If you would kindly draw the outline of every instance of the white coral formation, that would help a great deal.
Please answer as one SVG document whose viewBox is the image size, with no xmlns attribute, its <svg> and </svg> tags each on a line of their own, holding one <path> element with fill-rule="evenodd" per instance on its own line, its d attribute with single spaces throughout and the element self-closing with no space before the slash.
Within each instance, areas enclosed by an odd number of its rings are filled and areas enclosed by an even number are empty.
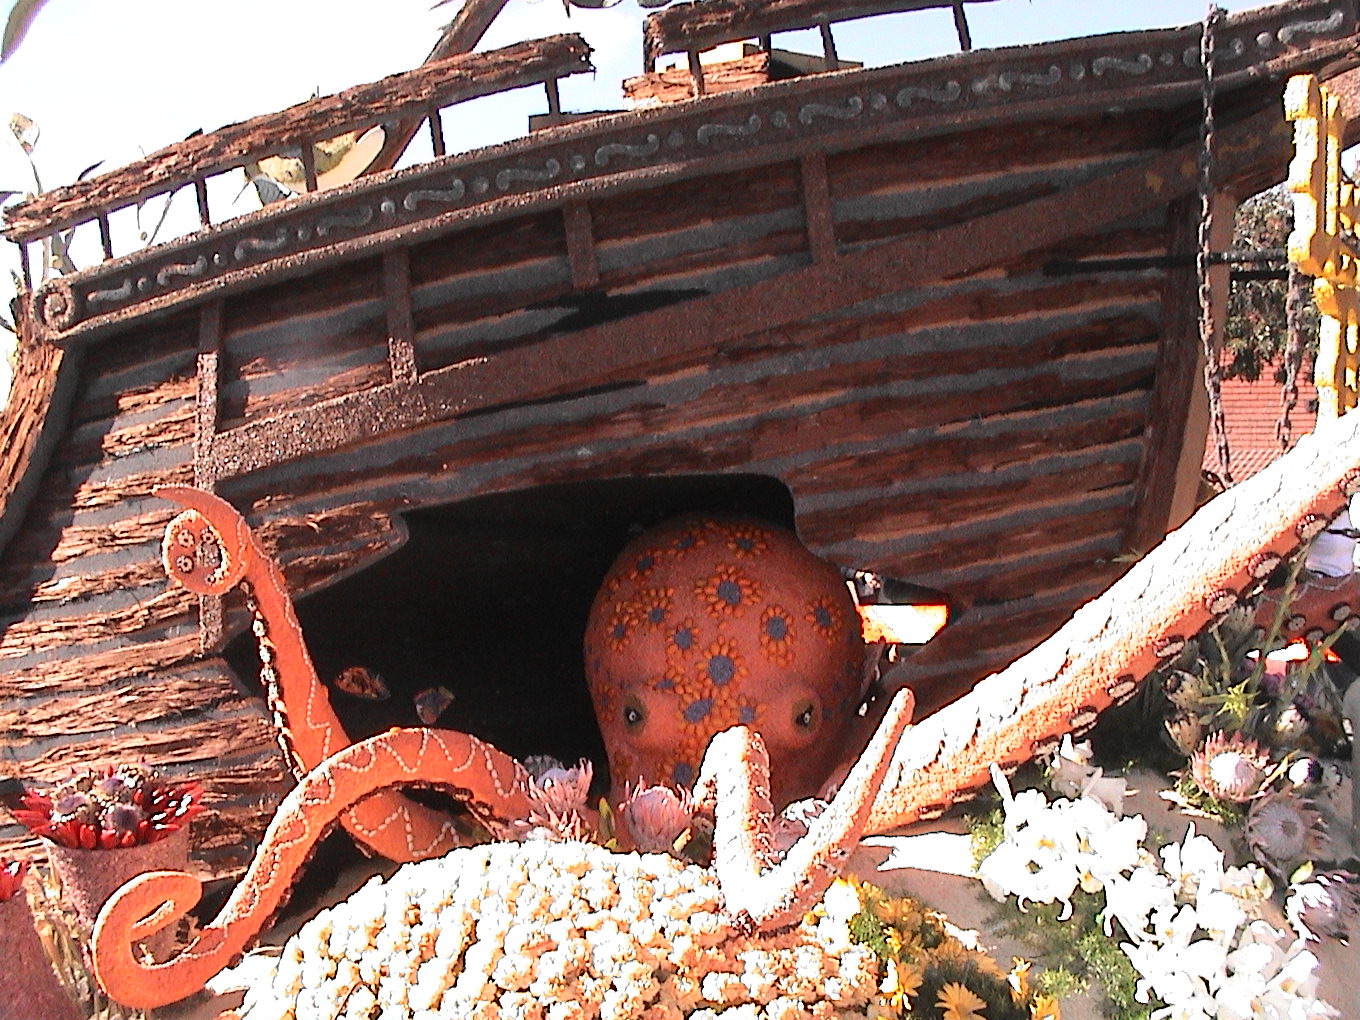
<svg viewBox="0 0 1360 1020">
<path fill-rule="evenodd" d="M 808 922 L 776 935 L 738 936 L 725 921 L 717 880 L 711 872 L 664 855 L 615 854 L 591 843 L 537 842 L 489 844 L 457 850 L 442 858 L 406 865 L 385 882 L 376 877 L 348 899 L 319 913 L 286 944 L 269 980 L 250 987 L 241 1014 L 243 1020 L 405 1020 L 521 1018 L 525 1020 L 807 1020 L 876 1016 L 877 971 L 873 953 L 863 946 L 828 948 Z"/>
</svg>

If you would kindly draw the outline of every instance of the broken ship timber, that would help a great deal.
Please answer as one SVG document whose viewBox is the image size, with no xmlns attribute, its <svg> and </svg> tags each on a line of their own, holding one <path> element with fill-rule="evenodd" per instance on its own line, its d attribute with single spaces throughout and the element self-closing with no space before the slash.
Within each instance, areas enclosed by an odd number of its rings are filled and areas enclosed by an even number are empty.
<svg viewBox="0 0 1360 1020">
<path fill-rule="evenodd" d="M 0 452 L 0 729 L 7 774 L 42 783 L 76 766 L 137 757 L 204 781 L 213 810 L 195 832 L 201 867 L 217 875 L 241 866 L 289 780 L 253 672 L 243 603 L 198 598 L 168 584 L 159 563 L 160 536 L 174 509 L 151 492 L 160 483 L 196 483 L 233 501 L 280 558 L 324 677 L 356 661 L 410 685 L 449 684 L 456 696 L 445 722 L 500 742 L 511 752 L 586 753 L 552 741 L 589 715 L 575 649 L 592 588 L 632 526 L 681 509 L 744 509 L 789 518 L 810 548 L 835 562 L 944 591 L 961 611 L 947 629 L 898 668 L 928 703 L 941 704 L 1040 642 L 1193 509 L 1206 428 L 1194 269 L 1203 79 L 1200 24 L 764 81 L 759 49 L 741 66 L 704 72 L 697 50 L 800 26 L 939 4 L 709 0 L 652 14 L 646 55 L 688 51 L 699 76 L 656 107 L 574 120 L 561 114 L 556 79 L 588 69 L 588 47 L 573 35 L 467 54 L 499 4 L 469 3 L 432 61 L 414 71 L 175 144 L 139 162 L 8 208 L 4 233 L 25 252 L 78 223 L 101 232 L 107 259 L 20 295 L 21 353 Z M 1221 249 L 1236 201 L 1281 179 L 1291 151 L 1279 95 L 1290 73 L 1317 72 L 1346 96 L 1359 30 L 1354 0 L 1304 0 L 1235 14 L 1218 25 L 1214 51 L 1213 193 Z M 546 128 L 482 151 L 444 154 L 439 108 L 528 83 L 547 84 Z M 309 193 L 222 223 L 211 221 L 208 179 L 288 149 L 300 153 Z M 180 188 L 194 189 L 204 228 L 186 238 L 113 258 L 108 219 L 118 208 Z M 384 152 L 352 183 L 320 191 L 310 142 L 383 123 Z M 384 170 L 418 127 L 430 130 L 435 158 L 399 171 Z M 399 719 L 396 700 L 351 709 L 357 737 Z"/>
</svg>

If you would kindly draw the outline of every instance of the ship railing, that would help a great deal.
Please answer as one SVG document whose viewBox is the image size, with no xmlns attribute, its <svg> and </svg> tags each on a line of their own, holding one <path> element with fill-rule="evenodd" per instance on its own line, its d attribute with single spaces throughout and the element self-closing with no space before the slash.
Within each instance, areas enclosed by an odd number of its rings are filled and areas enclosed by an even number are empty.
<svg viewBox="0 0 1360 1020">
<path fill-rule="evenodd" d="M 32 245 L 68 246 L 72 231 L 94 223 L 98 228 L 103 261 L 115 258 L 110 216 L 160 196 L 171 197 L 185 187 L 194 189 L 200 230 L 240 215 L 215 216 L 209 200 L 209 182 L 279 156 L 302 164 L 296 190 L 303 193 L 342 183 L 366 172 L 367 166 L 353 159 L 339 174 L 317 163 L 329 154 L 325 143 L 353 132 L 358 155 L 383 148 L 384 132 L 396 132 L 401 124 L 415 122 L 428 127 L 434 159 L 448 152 L 441 114 L 451 106 L 520 88 L 542 86 L 546 92 L 549 122 L 562 117 L 557 81 L 592 70 L 589 46 L 579 34 L 562 34 L 479 53 L 463 53 L 428 62 L 414 69 L 182 140 L 126 165 L 29 198 L 4 209 L 3 235 L 18 245 L 25 288 L 33 287 Z"/>
</svg>

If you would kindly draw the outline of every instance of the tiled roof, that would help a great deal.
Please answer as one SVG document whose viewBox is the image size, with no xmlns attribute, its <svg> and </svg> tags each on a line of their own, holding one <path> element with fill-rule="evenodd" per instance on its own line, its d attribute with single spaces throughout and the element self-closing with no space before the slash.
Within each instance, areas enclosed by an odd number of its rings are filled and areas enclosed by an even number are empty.
<svg viewBox="0 0 1360 1020">
<path fill-rule="evenodd" d="M 1281 414 L 1282 384 L 1275 381 L 1276 364 L 1264 366 L 1258 381 L 1250 382 L 1240 379 L 1222 380 L 1221 397 L 1227 434 L 1231 475 L 1236 483 L 1257 473 L 1282 453 L 1276 430 Z M 1313 382 L 1311 362 L 1307 362 L 1300 373 L 1297 401 L 1290 415 L 1290 445 L 1313 429 L 1316 418 L 1316 390 Z M 1212 430 L 1206 441 L 1203 468 L 1217 475 L 1219 468 Z"/>
</svg>

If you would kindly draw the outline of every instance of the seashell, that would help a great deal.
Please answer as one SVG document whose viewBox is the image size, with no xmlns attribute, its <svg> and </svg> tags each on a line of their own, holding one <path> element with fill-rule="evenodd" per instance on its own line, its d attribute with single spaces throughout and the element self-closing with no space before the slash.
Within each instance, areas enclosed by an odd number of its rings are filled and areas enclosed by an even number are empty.
<svg viewBox="0 0 1360 1020">
<path fill-rule="evenodd" d="M 454 700 L 454 694 L 444 686 L 438 686 L 421 690 L 414 695 L 413 700 L 417 716 L 423 725 L 433 725 Z"/>
</svg>

